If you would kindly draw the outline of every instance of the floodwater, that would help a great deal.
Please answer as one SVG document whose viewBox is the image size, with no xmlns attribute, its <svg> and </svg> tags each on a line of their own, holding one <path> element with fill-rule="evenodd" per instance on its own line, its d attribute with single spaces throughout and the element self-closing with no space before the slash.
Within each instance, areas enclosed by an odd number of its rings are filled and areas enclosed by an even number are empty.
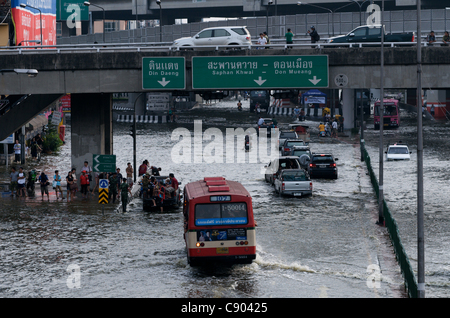
<svg viewBox="0 0 450 318">
<path fill-rule="evenodd" d="M 313 127 L 311 150 L 332 152 L 338 159 L 339 178 L 335 180 L 313 180 L 313 196 L 305 198 L 278 197 L 271 186 L 265 183 L 261 169 L 267 162 L 249 163 L 203 163 L 194 163 L 197 154 L 193 151 L 192 162 L 176 164 L 171 157 L 172 150 L 180 139 L 170 140 L 174 129 L 184 127 L 194 132 L 193 120 L 202 120 L 202 130 L 217 128 L 224 133 L 226 128 L 251 127 L 256 123 L 256 116 L 248 112 L 248 101 L 244 102 L 244 112 L 237 112 L 234 100 L 179 114 L 178 123 L 138 125 L 137 150 L 138 165 L 147 158 L 154 165 L 162 168 L 162 174 L 173 172 L 182 185 L 209 176 L 221 176 L 241 182 L 252 195 L 254 212 L 257 223 L 257 259 L 250 265 L 192 268 L 187 264 L 183 232 L 183 220 L 181 210 L 168 213 L 148 213 L 142 211 L 142 204 L 137 198 L 132 202 L 126 214 L 118 213 L 112 204 L 107 206 L 103 215 L 96 198 L 85 200 L 77 198 L 71 203 L 41 200 L 1 198 L 3 207 L 0 216 L 0 297 L 179 297 L 204 298 L 227 297 L 247 298 L 274 297 L 292 298 L 297 297 L 405 297 L 402 278 L 385 229 L 375 225 L 377 218 L 376 199 L 364 166 L 360 161 L 359 146 L 350 138 L 340 141 L 315 137 L 317 122 L 308 122 Z M 128 124 L 114 123 L 114 151 L 117 156 L 117 166 L 124 170 L 127 162 L 132 162 L 132 145 Z M 67 142 L 58 155 L 44 157 L 40 165 L 48 172 L 59 169 L 64 177 L 70 166 L 70 135 Z M 286 128 L 291 119 L 279 116 L 279 126 Z M 438 215 L 443 213 L 436 211 L 434 224 L 439 228 Z M 205 151 L 200 157 L 205 160 L 212 154 Z M 205 140 L 202 145 L 207 147 L 210 141 Z M 2 181 L 7 179 L 3 168 Z"/>
<path fill-rule="evenodd" d="M 450 226 L 449 205 L 450 207 L 450 171 L 448 167 L 450 152 L 450 141 L 448 137 L 450 130 L 450 125 L 447 120 L 439 121 L 423 120 L 424 149 L 423 172 L 424 196 L 424 226 L 425 248 L 425 297 L 450 297 L 450 235 L 448 230 Z M 384 153 L 388 144 L 401 141 L 407 144 L 411 153 L 411 161 L 387 161 L 384 154 L 384 196 L 391 211 L 398 224 L 401 238 L 412 267 L 417 276 L 417 122 L 416 115 L 405 111 L 401 115 L 401 127 L 395 130 L 384 130 Z M 379 131 L 373 131 L 373 125 L 369 125 L 365 135 L 366 145 L 372 161 L 372 165 L 377 176 L 379 172 Z"/>
</svg>

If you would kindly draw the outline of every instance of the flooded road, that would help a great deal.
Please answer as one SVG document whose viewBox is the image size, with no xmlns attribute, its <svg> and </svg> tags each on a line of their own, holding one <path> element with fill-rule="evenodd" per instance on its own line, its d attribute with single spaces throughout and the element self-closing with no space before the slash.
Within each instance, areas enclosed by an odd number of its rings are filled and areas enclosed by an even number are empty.
<svg viewBox="0 0 450 318">
<path fill-rule="evenodd" d="M 311 151 L 330 152 L 338 159 L 339 178 L 335 180 L 313 180 L 313 196 L 306 198 L 278 197 L 271 186 L 265 183 L 261 169 L 267 162 L 249 163 L 174 163 L 170 153 L 179 140 L 171 140 L 172 130 L 183 126 L 193 132 L 193 120 L 203 120 L 201 129 L 217 128 L 225 134 L 225 128 L 254 127 L 257 117 L 247 112 L 248 102 L 244 102 L 244 112 L 236 112 L 234 100 L 181 113 L 177 123 L 138 125 L 137 150 L 138 165 L 147 158 L 151 165 L 161 167 L 163 176 L 171 172 L 183 185 L 207 176 L 222 176 L 242 183 L 252 195 L 255 218 L 257 222 L 257 257 L 253 264 L 219 268 L 192 268 L 187 264 L 183 232 L 183 220 L 181 210 L 168 213 L 147 213 L 142 211 L 142 203 L 135 199 L 129 207 L 127 214 L 117 213 L 115 207 L 108 205 L 103 216 L 95 197 L 84 201 L 78 198 L 71 202 L 47 202 L 1 198 L 3 207 L 0 216 L 0 297 L 188 297 L 197 298 L 230 297 L 244 298 L 275 297 L 405 297 L 402 278 L 385 229 L 374 225 L 377 218 L 376 199 L 364 166 L 360 161 L 359 148 L 351 139 L 339 141 L 328 138 L 319 140 L 312 131 Z M 132 162 L 132 140 L 129 134 L 129 124 L 114 124 L 114 152 L 117 156 L 117 166 L 124 170 L 127 162 Z M 65 177 L 70 166 L 70 137 L 59 155 L 45 157 L 41 163 L 47 171 L 60 170 Z M 278 116 L 279 127 L 286 128 L 291 119 Z M 210 141 L 203 141 L 203 146 L 207 146 Z M 315 127 L 318 123 L 308 122 Z"/>
<path fill-rule="evenodd" d="M 426 297 L 450 297 L 450 260 L 448 256 L 450 252 L 450 235 L 448 230 L 450 226 L 449 205 L 450 207 L 450 172 L 448 168 L 450 152 L 450 142 L 448 138 L 450 131 L 450 125 L 448 121 L 437 122 L 424 119 L 423 127 L 424 143 L 424 158 L 423 162 L 424 170 L 424 214 L 425 258 L 425 289 Z M 396 130 L 384 130 L 385 152 L 389 142 L 394 143 L 400 141 L 407 144 L 411 152 L 411 161 L 384 161 L 384 192 L 386 201 L 398 225 L 401 238 L 412 267 L 417 276 L 417 127 L 415 115 L 404 111 L 401 115 L 401 127 Z M 373 126 L 369 125 L 365 137 L 366 145 L 372 161 L 372 165 L 377 176 L 379 169 L 379 157 L 378 152 L 379 132 L 373 131 Z"/>
</svg>

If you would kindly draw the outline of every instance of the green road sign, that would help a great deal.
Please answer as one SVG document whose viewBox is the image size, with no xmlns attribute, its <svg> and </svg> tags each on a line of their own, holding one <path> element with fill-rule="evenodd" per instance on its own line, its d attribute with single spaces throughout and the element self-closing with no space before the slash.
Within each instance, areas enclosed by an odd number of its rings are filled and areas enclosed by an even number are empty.
<svg viewBox="0 0 450 318">
<path fill-rule="evenodd" d="M 324 88 L 328 87 L 328 56 L 324 55 L 315 55 L 311 56 L 247 56 L 225 57 L 192 57 L 192 83 L 193 89 L 259 89 L 263 88 L 268 89 L 299 88 Z"/>
<path fill-rule="evenodd" d="M 116 155 L 100 155 L 94 154 L 93 157 L 93 171 L 96 172 L 115 172 L 116 170 Z"/>
<path fill-rule="evenodd" d="M 142 61 L 142 86 L 144 90 L 169 90 L 178 89 L 183 90 L 186 88 L 185 81 L 185 57 L 144 57 Z"/>
<path fill-rule="evenodd" d="M 89 6 L 84 6 L 84 0 L 57 0 L 56 17 L 57 21 L 88 21 L 89 19 Z"/>
</svg>

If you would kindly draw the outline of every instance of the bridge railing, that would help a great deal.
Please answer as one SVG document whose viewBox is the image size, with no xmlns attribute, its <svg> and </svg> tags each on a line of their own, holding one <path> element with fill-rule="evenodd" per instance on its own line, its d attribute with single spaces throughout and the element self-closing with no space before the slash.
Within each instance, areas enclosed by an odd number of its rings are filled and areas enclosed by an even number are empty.
<svg viewBox="0 0 450 318">
<path fill-rule="evenodd" d="M 381 43 L 377 42 L 351 43 L 328 43 L 324 42 L 310 43 L 305 41 L 304 43 L 289 44 L 283 43 L 277 44 L 273 43 L 264 46 L 255 44 L 249 45 L 223 45 L 201 46 L 173 46 L 168 42 L 164 43 L 158 42 L 132 43 L 84 44 L 71 45 L 71 44 L 62 45 L 40 46 L 14 47 L 0 47 L 0 55 L 24 54 L 67 53 L 95 53 L 118 52 L 161 52 L 174 51 L 191 50 L 195 51 L 200 50 L 209 50 L 213 51 L 226 50 L 245 50 L 278 49 L 282 50 L 312 48 L 318 49 L 327 48 L 351 48 L 374 47 L 379 47 Z M 416 42 L 385 42 L 385 47 L 417 46 Z M 422 46 L 429 46 L 426 42 Z"/>
</svg>

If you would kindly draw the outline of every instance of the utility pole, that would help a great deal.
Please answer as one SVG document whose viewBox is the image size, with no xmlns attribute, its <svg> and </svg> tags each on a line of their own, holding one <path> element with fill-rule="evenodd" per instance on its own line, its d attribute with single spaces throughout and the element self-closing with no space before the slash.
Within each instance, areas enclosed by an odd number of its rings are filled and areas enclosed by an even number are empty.
<svg viewBox="0 0 450 318">
<path fill-rule="evenodd" d="M 423 206 L 424 202 L 423 191 L 423 138 L 422 115 L 422 67 L 421 44 L 421 0 L 417 0 L 417 221 L 418 257 L 417 255 L 418 263 L 418 268 L 417 272 L 418 280 L 418 298 L 425 298 L 425 281 L 424 246 L 424 215 Z"/>
<path fill-rule="evenodd" d="M 383 165 L 384 161 L 383 150 L 384 116 L 384 0 L 382 1 L 381 24 L 381 52 L 380 83 L 380 110 L 379 108 L 380 116 L 380 126 L 379 149 L 379 211 L 379 219 L 377 223 L 378 225 L 383 226 L 384 224 L 384 217 L 383 204 L 384 200 L 383 181 Z"/>
</svg>

